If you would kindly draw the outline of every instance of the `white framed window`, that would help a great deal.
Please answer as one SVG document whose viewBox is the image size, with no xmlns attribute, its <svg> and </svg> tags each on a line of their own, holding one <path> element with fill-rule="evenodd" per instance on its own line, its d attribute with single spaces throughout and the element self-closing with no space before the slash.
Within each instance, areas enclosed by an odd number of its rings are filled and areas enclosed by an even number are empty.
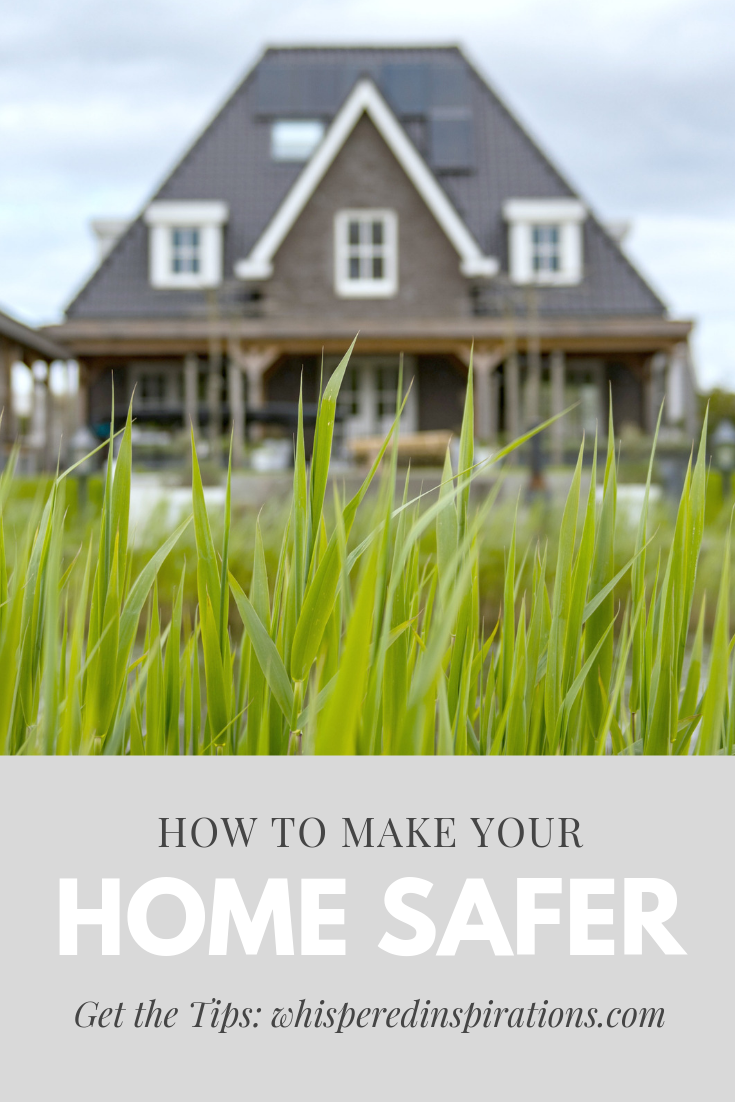
<svg viewBox="0 0 735 1102">
<path fill-rule="evenodd" d="M 360 298 L 392 297 L 396 293 L 398 285 L 398 222 L 396 212 L 389 210 L 356 210 L 342 210 L 335 215 L 334 231 L 335 235 L 335 292 L 339 297 Z"/>
<path fill-rule="evenodd" d="M 143 217 L 149 228 L 149 271 L 151 286 L 158 288 L 196 289 L 217 286 L 222 279 L 223 227 L 228 217 L 228 206 L 222 202 L 199 201 L 158 201 L 150 204 Z"/>
<path fill-rule="evenodd" d="M 504 216 L 509 226 L 509 269 L 512 282 L 523 284 L 575 285 L 581 281 L 583 273 L 582 227 L 587 213 L 582 203 L 572 199 L 535 200 L 516 199 L 507 201 L 504 206 Z"/>
<path fill-rule="evenodd" d="M 306 162 L 324 137 L 325 127 L 323 121 L 311 119 L 277 119 L 271 125 L 271 157 L 274 161 L 289 162 Z"/>
</svg>

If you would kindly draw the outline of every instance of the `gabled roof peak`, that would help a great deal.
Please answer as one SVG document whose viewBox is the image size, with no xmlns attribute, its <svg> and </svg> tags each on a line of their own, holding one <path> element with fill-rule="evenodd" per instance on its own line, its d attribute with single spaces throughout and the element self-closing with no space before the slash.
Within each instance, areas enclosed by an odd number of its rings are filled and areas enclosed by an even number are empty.
<svg viewBox="0 0 735 1102">
<path fill-rule="evenodd" d="M 497 259 L 485 255 L 428 167 L 413 145 L 373 81 L 363 77 L 357 83 L 331 124 L 324 138 L 247 257 L 235 263 L 235 275 L 244 280 L 266 280 L 273 274 L 273 258 L 363 114 L 370 118 L 458 253 L 462 273 L 467 276 L 494 276 L 499 268 Z"/>
</svg>

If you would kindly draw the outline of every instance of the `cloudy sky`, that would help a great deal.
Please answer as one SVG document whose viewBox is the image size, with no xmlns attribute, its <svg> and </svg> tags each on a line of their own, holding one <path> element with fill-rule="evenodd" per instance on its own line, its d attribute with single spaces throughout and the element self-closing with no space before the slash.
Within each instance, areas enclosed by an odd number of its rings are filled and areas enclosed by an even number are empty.
<svg viewBox="0 0 735 1102">
<path fill-rule="evenodd" d="M 0 0 L 0 303 L 31 323 L 56 319 L 94 262 L 91 217 L 132 215 L 264 47 L 270 43 L 457 42 L 465 46 L 477 65 L 601 217 L 633 222 L 627 249 L 676 314 L 697 319 L 695 354 L 702 384 L 735 386 L 735 72 L 735 6 L 731 0 L 313 0 L 128 0 L 123 4 L 91 0 Z"/>
</svg>

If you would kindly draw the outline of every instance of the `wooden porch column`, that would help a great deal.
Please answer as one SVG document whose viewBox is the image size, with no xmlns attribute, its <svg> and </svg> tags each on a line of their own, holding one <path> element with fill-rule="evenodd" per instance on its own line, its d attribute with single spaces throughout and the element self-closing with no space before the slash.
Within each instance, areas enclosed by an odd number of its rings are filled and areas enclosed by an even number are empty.
<svg viewBox="0 0 735 1102">
<path fill-rule="evenodd" d="M 198 378 L 199 358 L 194 354 L 187 354 L 184 358 L 184 427 L 187 432 L 191 426 L 196 439 L 199 433 L 198 402 Z"/>
<path fill-rule="evenodd" d="M 90 382 L 88 370 L 83 362 L 79 361 L 77 365 L 77 387 L 75 409 L 75 416 L 76 430 L 87 427 L 89 420 L 89 390 Z"/>
<path fill-rule="evenodd" d="M 655 376 L 660 355 L 656 353 L 648 358 L 645 364 L 643 376 L 643 397 L 642 426 L 645 432 L 650 435 L 654 433 L 658 415 L 658 409 L 656 405 L 656 393 Z"/>
<path fill-rule="evenodd" d="M 553 417 L 564 410 L 565 394 L 565 354 L 561 349 L 556 349 L 551 352 L 550 361 L 551 387 L 551 411 Z M 563 449 L 565 430 L 564 422 L 562 418 L 551 425 L 552 461 L 553 465 L 561 465 L 563 461 Z"/>
<path fill-rule="evenodd" d="M 279 353 L 278 347 L 272 346 L 251 346 L 243 347 L 240 341 L 234 339 L 229 342 L 228 353 L 231 363 L 237 365 L 247 378 L 247 401 L 244 408 L 258 411 L 264 407 L 265 401 L 263 378 L 266 371 L 275 361 Z"/>
<path fill-rule="evenodd" d="M 510 443 L 520 435 L 520 403 L 519 370 L 517 351 L 513 348 L 505 360 L 504 374 L 505 392 L 506 432 Z"/>
<path fill-rule="evenodd" d="M 493 445 L 497 443 L 499 428 L 499 379 L 497 369 L 491 373 L 489 381 L 490 397 L 489 420 L 489 443 Z"/>
<path fill-rule="evenodd" d="M 0 409 L 4 410 L 0 427 L 0 441 L 12 443 L 16 439 L 18 432 L 18 426 L 12 404 L 12 365 L 23 358 L 22 351 L 19 346 L 7 343 L 0 343 Z"/>
<path fill-rule="evenodd" d="M 529 428 L 538 423 L 540 416 L 541 361 L 540 343 L 537 335 L 533 334 L 528 337 L 527 350 L 527 366 L 525 415 L 527 424 L 523 427 Z"/>
<path fill-rule="evenodd" d="M 10 439 L 11 407 L 10 409 L 11 394 L 10 367 L 11 369 L 10 347 L 0 340 L 0 412 L 2 412 L 2 420 L 0 424 L 0 443 Z"/>
<path fill-rule="evenodd" d="M 494 439 L 497 429 L 497 389 L 495 385 L 495 370 L 502 357 L 502 352 L 485 350 L 479 350 L 474 352 L 473 361 L 475 428 L 475 434 L 480 441 L 489 442 Z"/>
<path fill-rule="evenodd" d="M 222 380 L 222 353 L 220 341 L 214 338 L 210 343 L 207 383 L 207 399 L 208 417 L 207 434 L 210 446 L 210 457 L 214 457 L 218 437 L 221 431 L 221 402 Z"/>
<path fill-rule="evenodd" d="M 31 368 L 33 381 L 33 402 L 30 423 L 30 444 L 35 454 L 36 470 L 45 470 L 50 466 L 49 454 L 49 398 L 48 387 L 49 365 L 45 361 L 35 360 Z"/>
<path fill-rule="evenodd" d="M 243 361 L 248 380 L 248 405 L 254 409 L 262 409 L 265 404 L 265 395 L 263 381 L 264 373 L 276 359 L 279 351 L 275 348 L 271 346 L 263 348 L 251 348 L 244 350 Z"/>
<path fill-rule="evenodd" d="M 699 412 L 698 407 L 695 371 L 690 348 L 688 343 L 682 343 L 682 347 L 685 394 L 685 405 L 684 422 L 686 431 L 689 436 L 696 440 L 699 430 Z"/>
<path fill-rule="evenodd" d="M 265 395 L 263 381 L 263 375 L 265 368 L 261 367 L 260 358 L 249 353 L 246 357 L 245 369 L 248 382 L 248 406 L 255 410 L 262 410 L 265 404 Z"/>
<path fill-rule="evenodd" d="M 233 466 L 241 466 L 244 460 L 244 425 L 245 409 L 243 395 L 242 369 L 235 360 L 230 359 L 228 370 L 228 401 L 230 413 L 232 440 Z"/>
<path fill-rule="evenodd" d="M 696 394 L 689 345 L 685 342 L 678 342 L 668 354 L 668 362 L 665 379 L 665 395 L 666 401 L 665 414 L 667 423 L 683 427 L 687 434 L 692 437 L 697 436 L 698 416 Z"/>
</svg>

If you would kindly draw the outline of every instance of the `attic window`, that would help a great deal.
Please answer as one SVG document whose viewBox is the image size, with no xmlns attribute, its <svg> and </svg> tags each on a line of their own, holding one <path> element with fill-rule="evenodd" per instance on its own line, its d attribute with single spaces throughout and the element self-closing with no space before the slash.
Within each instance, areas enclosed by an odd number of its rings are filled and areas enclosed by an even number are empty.
<svg viewBox="0 0 735 1102">
<path fill-rule="evenodd" d="M 271 156 L 274 161 L 289 162 L 303 162 L 307 161 L 320 142 L 324 134 L 324 124 L 319 120 L 297 120 L 281 119 L 273 122 L 271 128 Z"/>
<path fill-rule="evenodd" d="M 343 210 L 335 215 L 335 292 L 340 297 L 363 298 L 391 297 L 396 293 L 398 264 L 397 255 L 397 215 L 389 210 Z"/>
</svg>

